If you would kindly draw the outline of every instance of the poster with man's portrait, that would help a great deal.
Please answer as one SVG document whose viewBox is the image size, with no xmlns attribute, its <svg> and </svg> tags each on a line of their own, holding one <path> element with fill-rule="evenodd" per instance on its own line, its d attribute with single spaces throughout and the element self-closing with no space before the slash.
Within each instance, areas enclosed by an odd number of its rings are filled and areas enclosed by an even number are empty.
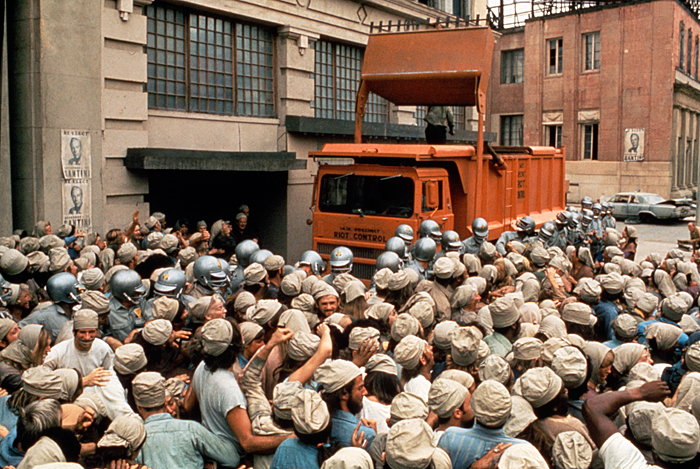
<svg viewBox="0 0 700 469">
<path fill-rule="evenodd" d="M 64 179 L 85 179 L 91 177 L 91 143 L 89 131 L 67 130 L 61 130 L 61 155 L 62 167 Z"/>
<path fill-rule="evenodd" d="M 90 228 L 91 224 L 90 187 L 90 180 L 70 180 L 64 181 L 62 190 L 63 210 L 63 223 L 75 226 L 76 230 L 81 230 Z"/>
<path fill-rule="evenodd" d="M 623 159 L 628 162 L 639 161 L 644 161 L 644 128 L 639 129 L 625 129 L 624 146 L 624 152 Z"/>
</svg>

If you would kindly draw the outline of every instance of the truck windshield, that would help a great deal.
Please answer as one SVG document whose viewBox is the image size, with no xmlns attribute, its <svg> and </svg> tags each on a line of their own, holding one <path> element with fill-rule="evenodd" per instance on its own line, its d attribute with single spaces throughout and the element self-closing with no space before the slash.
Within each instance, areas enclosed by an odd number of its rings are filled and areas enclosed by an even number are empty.
<svg viewBox="0 0 700 469">
<path fill-rule="evenodd" d="M 322 176 L 319 203 L 319 209 L 323 212 L 391 217 L 408 218 L 412 216 L 414 211 L 414 181 L 410 178 L 399 175 L 386 177 L 378 176 L 357 175 L 351 174 L 326 175 Z"/>
</svg>

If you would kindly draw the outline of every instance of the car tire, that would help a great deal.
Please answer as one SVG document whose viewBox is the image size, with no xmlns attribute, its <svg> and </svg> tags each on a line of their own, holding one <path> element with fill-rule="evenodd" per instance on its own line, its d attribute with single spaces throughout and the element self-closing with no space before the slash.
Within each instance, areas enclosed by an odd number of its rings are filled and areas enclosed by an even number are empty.
<svg viewBox="0 0 700 469">
<path fill-rule="evenodd" d="M 647 213 L 643 213 L 638 216 L 642 224 L 653 224 L 657 223 L 657 218 L 651 214 Z"/>
</svg>

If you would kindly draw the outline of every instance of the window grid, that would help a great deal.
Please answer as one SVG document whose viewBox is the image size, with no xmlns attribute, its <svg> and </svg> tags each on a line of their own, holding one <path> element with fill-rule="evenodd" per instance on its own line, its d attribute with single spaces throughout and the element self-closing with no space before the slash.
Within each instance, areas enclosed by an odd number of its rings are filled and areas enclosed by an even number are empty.
<svg viewBox="0 0 700 469">
<path fill-rule="evenodd" d="M 503 51 L 501 57 L 502 58 L 501 65 L 501 84 L 523 83 L 523 71 L 524 49 L 516 49 L 514 50 Z"/>
<path fill-rule="evenodd" d="M 548 41 L 549 45 L 549 74 L 552 75 L 562 74 L 563 48 L 563 38 L 558 38 L 556 39 L 551 39 Z"/>
<path fill-rule="evenodd" d="M 149 107 L 154 108 L 231 115 L 241 115 L 267 117 L 274 116 L 273 49 L 273 38 L 270 32 L 256 26 L 237 23 L 224 19 L 197 13 L 187 14 L 179 10 L 158 6 L 148 6 L 145 13 L 148 18 L 148 77 Z"/>
<path fill-rule="evenodd" d="M 424 118 L 426 117 L 427 111 L 427 106 L 416 106 L 416 110 L 414 112 L 414 116 L 416 123 L 415 125 L 420 126 L 424 126 L 425 124 Z"/>
<path fill-rule="evenodd" d="M 686 59 L 687 65 L 686 63 L 687 68 L 686 70 L 688 74 L 692 74 L 692 53 L 693 49 L 692 38 L 693 36 L 692 29 L 688 28 L 687 47 L 687 61 Z"/>
<path fill-rule="evenodd" d="M 584 43 L 585 47 L 584 54 L 585 59 L 584 68 L 585 71 L 596 70 L 600 69 L 600 37 L 599 32 L 584 34 Z"/>
<path fill-rule="evenodd" d="M 699 51 L 700 43 L 700 39 L 697 35 L 695 38 L 695 63 L 694 76 L 697 81 L 698 78 L 698 70 L 700 54 Z"/>
<path fill-rule="evenodd" d="M 355 114 L 354 109 L 356 93 L 359 87 L 362 60 L 360 48 L 337 44 L 335 57 L 337 58 L 336 69 L 337 74 L 336 79 L 337 85 L 336 92 L 335 107 L 337 111 L 337 118 L 343 120 L 354 120 Z"/>
<path fill-rule="evenodd" d="M 545 125 L 545 145 L 550 146 L 557 148 L 561 148 L 562 144 L 562 125 Z"/>
<path fill-rule="evenodd" d="M 182 110 L 187 110 L 186 95 L 186 52 L 185 39 L 186 18 L 182 12 L 163 8 L 153 9 L 149 8 L 147 41 L 148 95 L 149 107 Z"/>
<path fill-rule="evenodd" d="M 680 21 L 680 38 L 679 45 L 680 49 L 679 54 L 679 67 L 682 71 L 684 69 L 685 51 L 685 29 L 684 22 Z"/>
<path fill-rule="evenodd" d="M 229 22 L 196 14 L 190 14 L 190 110 L 196 112 L 223 114 L 232 114 L 233 108 L 232 28 Z"/>
<path fill-rule="evenodd" d="M 582 124 L 583 138 L 583 152 L 582 157 L 583 159 L 596 160 L 598 159 L 598 123 L 593 124 Z"/>
<path fill-rule="evenodd" d="M 523 115 L 511 115 L 509 116 L 501 116 L 501 145 L 506 146 L 523 146 Z"/>
<path fill-rule="evenodd" d="M 251 25 L 236 23 L 236 65 L 238 70 L 237 83 L 237 111 L 239 115 L 274 116 L 273 67 L 273 47 L 271 34 L 265 30 Z"/>
</svg>

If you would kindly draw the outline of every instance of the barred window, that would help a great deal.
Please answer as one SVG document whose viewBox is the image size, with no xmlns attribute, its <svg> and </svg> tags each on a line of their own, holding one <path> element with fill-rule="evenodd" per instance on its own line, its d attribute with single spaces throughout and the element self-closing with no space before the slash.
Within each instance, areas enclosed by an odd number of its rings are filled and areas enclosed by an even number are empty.
<svg viewBox="0 0 700 469">
<path fill-rule="evenodd" d="M 524 49 L 515 49 L 501 52 L 501 84 L 522 83 L 524 77 L 523 73 L 524 57 Z"/>
<path fill-rule="evenodd" d="M 148 6 L 145 11 L 148 18 L 148 89 L 149 108 L 176 110 L 217 114 L 274 117 L 273 46 L 273 36 L 269 31 L 254 25 L 239 23 L 205 14 L 189 13 L 163 6 Z"/>
<path fill-rule="evenodd" d="M 504 146 L 523 146 L 523 115 L 510 115 L 508 116 L 501 116 L 501 122 L 500 143 Z"/>
<path fill-rule="evenodd" d="M 357 47 L 325 41 L 318 41 L 314 43 L 315 53 L 315 71 L 314 75 L 315 91 L 312 106 L 315 112 L 315 117 L 348 120 L 354 120 L 356 95 L 359 88 L 361 69 L 363 57 L 362 50 Z M 388 101 L 370 92 L 366 108 L 365 121 L 383 123 L 387 121 Z"/>
</svg>

